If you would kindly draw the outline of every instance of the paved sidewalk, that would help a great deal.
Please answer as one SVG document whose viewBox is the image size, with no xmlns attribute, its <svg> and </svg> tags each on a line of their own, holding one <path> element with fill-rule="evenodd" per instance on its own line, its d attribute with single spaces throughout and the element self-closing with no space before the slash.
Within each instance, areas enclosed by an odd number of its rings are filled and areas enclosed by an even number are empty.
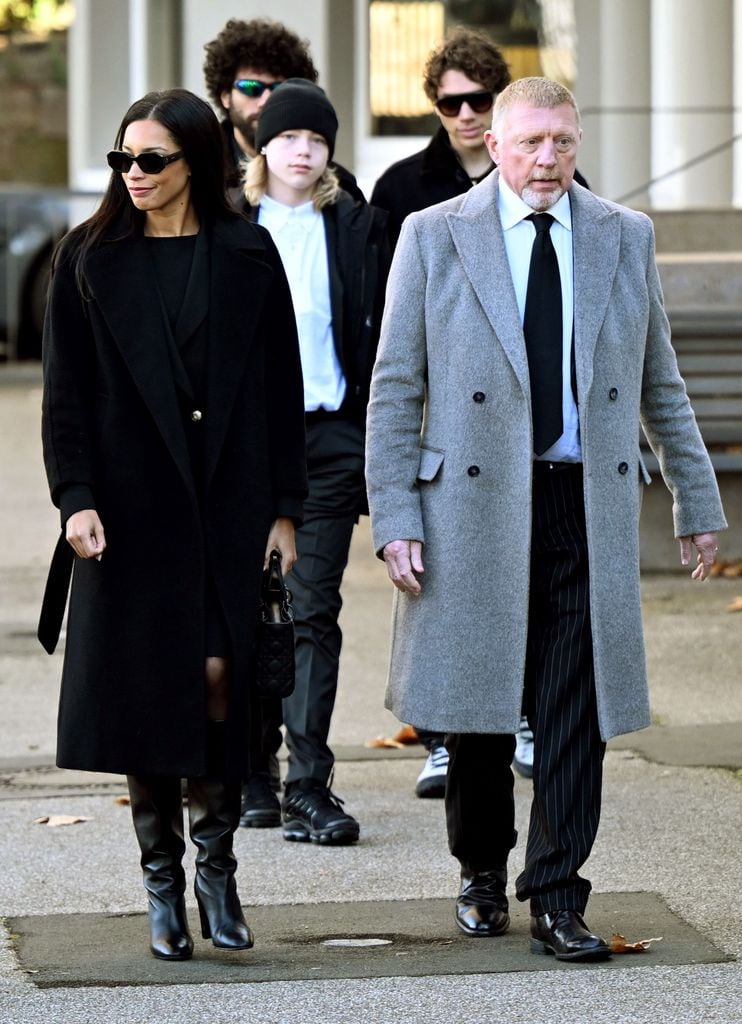
<svg viewBox="0 0 742 1024">
<path fill-rule="evenodd" d="M 372 556 L 366 522 L 356 532 L 345 590 L 343 664 L 332 741 L 338 755 L 335 788 L 361 823 L 361 842 L 355 847 L 326 849 L 283 841 L 279 830 L 240 830 L 237 839 L 240 895 L 256 933 L 255 950 L 234 954 L 218 952 L 197 935 L 193 962 L 163 965 L 148 954 L 144 895 L 128 808 L 115 801 L 126 790 L 120 777 L 61 772 L 54 768 L 54 734 L 61 656 L 47 657 L 33 638 L 39 598 L 58 527 L 46 495 L 38 443 L 39 381 L 35 369 L 0 369 L 0 817 L 0 1021 L 12 1024 L 166 1024 L 185 1021 L 282 1023 L 408 1021 L 527 1024 L 742 1022 L 742 686 L 742 614 L 727 612 L 728 603 L 742 594 L 742 579 L 692 583 L 682 574 L 655 575 L 644 580 L 644 601 L 655 724 L 649 731 L 611 743 L 607 757 L 603 817 L 598 841 L 587 868 L 595 893 L 589 918 L 598 929 L 621 931 L 629 940 L 663 936 L 647 953 L 617 957 L 603 965 L 562 964 L 529 953 L 525 908 L 515 904 L 513 930 L 501 940 L 466 940 L 452 924 L 457 869 L 446 849 L 442 803 L 415 799 L 414 783 L 423 761 L 420 750 L 370 751 L 363 741 L 400 727 L 382 707 L 391 591 L 382 565 Z M 519 841 L 512 861 L 512 878 L 521 869 L 530 785 L 516 779 Z M 90 820 L 54 830 L 33 822 L 46 814 L 75 814 Z M 195 934 L 198 916 L 191 896 L 187 901 Z"/>
</svg>

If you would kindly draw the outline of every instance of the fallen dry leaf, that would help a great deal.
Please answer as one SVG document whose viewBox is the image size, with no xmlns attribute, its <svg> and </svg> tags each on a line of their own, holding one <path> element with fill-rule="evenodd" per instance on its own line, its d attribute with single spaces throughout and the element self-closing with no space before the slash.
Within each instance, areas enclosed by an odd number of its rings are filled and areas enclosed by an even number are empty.
<svg viewBox="0 0 742 1024">
<path fill-rule="evenodd" d="M 626 940 L 624 936 L 618 933 L 613 933 L 609 944 L 612 952 L 616 954 L 631 953 L 642 953 L 648 950 L 651 943 L 661 941 L 663 937 L 657 937 L 640 940 L 630 943 Z"/>
<path fill-rule="evenodd" d="M 737 578 L 742 576 L 742 560 L 733 560 L 717 559 L 712 566 L 710 570 L 709 575 L 716 577 L 731 578 Z"/>
<path fill-rule="evenodd" d="M 730 612 L 742 611 L 742 597 L 737 597 L 727 606 L 727 610 Z"/>
<path fill-rule="evenodd" d="M 93 819 L 85 816 L 65 815 L 57 814 L 59 815 L 49 815 L 40 817 L 34 820 L 33 824 L 41 824 L 50 827 L 56 827 L 76 824 L 85 822 Z"/>
<path fill-rule="evenodd" d="M 114 798 L 114 803 L 124 806 L 130 806 L 130 797 L 127 795 L 120 795 Z"/>
<path fill-rule="evenodd" d="M 410 745 L 414 745 L 420 743 L 419 737 L 414 727 L 406 725 L 393 737 L 385 737 L 379 736 L 366 741 L 364 746 L 369 748 L 400 749 Z"/>
</svg>

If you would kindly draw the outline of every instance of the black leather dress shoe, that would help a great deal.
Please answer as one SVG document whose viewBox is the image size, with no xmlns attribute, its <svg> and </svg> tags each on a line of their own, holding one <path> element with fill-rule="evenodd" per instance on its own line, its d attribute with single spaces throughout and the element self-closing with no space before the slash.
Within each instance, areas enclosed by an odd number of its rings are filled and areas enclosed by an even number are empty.
<svg viewBox="0 0 742 1024">
<path fill-rule="evenodd" d="M 589 932 L 581 915 L 574 910 L 560 910 L 555 912 L 531 917 L 531 952 L 553 955 L 560 960 L 602 960 L 611 957 L 610 947 L 603 939 Z"/>
<path fill-rule="evenodd" d="M 508 903 L 505 892 L 507 874 L 503 868 L 490 871 L 475 873 L 469 876 L 463 874 L 460 894 L 456 902 L 455 913 L 455 921 L 460 930 L 470 937 L 492 937 L 502 935 L 509 927 Z"/>
</svg>

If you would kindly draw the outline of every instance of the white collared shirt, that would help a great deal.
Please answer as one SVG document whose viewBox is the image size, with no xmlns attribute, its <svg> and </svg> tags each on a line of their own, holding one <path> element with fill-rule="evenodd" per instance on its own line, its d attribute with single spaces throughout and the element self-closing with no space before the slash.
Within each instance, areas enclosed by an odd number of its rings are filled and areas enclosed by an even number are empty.
<svg viewBox="0 0 742 1024">
<path fill-rule="evenodd" d="M 331 411 L 339 410 L 345 396 L 346 384 L 333 339 L 327 247 L 323 218 L 310 202 L 297 207 L 291 207 L 264 196 L 259 206 L 258 223 L 268 229 L 277 247 L 288 279 L 296 318 L 304 385 L 305 411 L 314 411 L 321 408 Z"/>
<path fill-rule="evenodd" d="M 559 267 L 562 297 L 562 392 L 563 432 L 558 441 L 538 458 L 547 461 L 582 461 L 578 411 L 572 390 L 572 344 L 574 299 L 573 276 L 572 220 L 569 196 L 566 192 L 547 212 L 554 218 L 550 232 Z M 505 245 L 522 325 L 524 316 L 531 253 L 536 231 L 532 222 L 525 219 L 535 212 L 507 185 L 501 175 L 499 181 L 499 197 L 498 210 L 503 231 Z"/>
</svg>

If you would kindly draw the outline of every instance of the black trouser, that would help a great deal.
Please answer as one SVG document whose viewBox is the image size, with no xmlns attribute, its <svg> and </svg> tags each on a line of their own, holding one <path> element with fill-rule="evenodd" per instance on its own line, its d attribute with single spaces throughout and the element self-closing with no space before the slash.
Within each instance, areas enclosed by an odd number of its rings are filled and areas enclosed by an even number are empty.
<svg viewBox="0 0 742 1024">
<path fill-rule="evenodd" d="M 293 595 L 296 636 L 296 684 L 294 694 L 283 702 L 253 700 L 252 770 L 267 772 L 270 753 L 275 753 L 281 745 L 280 725 L 283 716 L 289 753 L 288 783 L 311 777 L 326 785 L 335 762 L 327 741 L 336 694 L 342 635 L 337 621 L 342 604 L 340 586 L 347 561 L 352 534 L 364 493 L 364 433 L 358 423 L 335 417 L 325 419 L 307 416 L 307 460 L 309 492 L 304 508 L 304 522 L 296 534 L 298 561 L 286 581 Z"/>
<path fill-rule="evenodd" d="M 286 784 L 310 777 L 327 784 L 335 760 L 327 741 L 336 696 L 342 633 L 337 620 L 342 606 L 340 587 L 347 560 L 353 531 L 364 496 L 364 430 L 355 422 L 337 417 L 323 418 L 307 415 L 307 462 L 309 493 L 304 505 L 304 521 L 296 534 L 298 561 L 286 580 L 293 597 L 296 639 L 296 683 L 293 695 L 282 702 L 254 700 L 253 749 L 252 770 L 267 772 L 269 755 L 278 751 L 281 744 L 280 724 L 283 717 L 289 751 L 289 767 Z"/>
<path fill-rule="evenodd" d="M 581 466 L 549 471 L 548 464 L 537 465 L 534 473 L 529 625 L 524 701 L 534 737 L 533 797 L 524 870 L 515 882 L 518 900 L 530 900 L 534 915 L 566 908 L 584 912 L 591 884 L 578 874 L 594 843 L 599 823 L 604 745 L 600 738 L 595 695 L 589 603 L 588 561 Z M 462 734 L 448 739 L 453 754 L 449 768 L 446 802 L 450 849 L 463 865 L 485 870 L 502 865 L 513 833 L 512 773 L 509 764 L 515 742 L 510 736 Z"/>
</svg>

